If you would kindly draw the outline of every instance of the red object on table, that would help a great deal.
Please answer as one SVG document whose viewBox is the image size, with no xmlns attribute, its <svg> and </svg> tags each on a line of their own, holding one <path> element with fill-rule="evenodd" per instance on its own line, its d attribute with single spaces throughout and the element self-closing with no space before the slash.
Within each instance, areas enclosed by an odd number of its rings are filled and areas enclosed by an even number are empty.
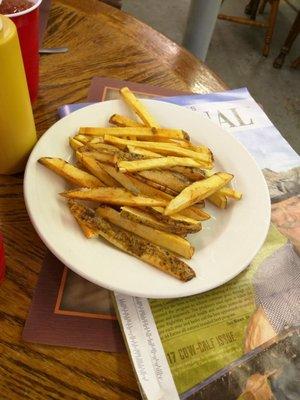
<svg viewBox="0 0 300 400">
<path fill-rule="evenodd" d="M 4 250 L 3 237 L 0 232 L 0 284 L 3 280 L 5 275 L 5 265 Z"/>
<path fill-rule="evenodd" d="M 6 15 L 16 24 L 20 44 L 23 60 L 31 102 L 33 103 L 37 98 L 39 82 L 39 7 L 42 1 L 43 0 L 35 0 L 32 7 L 14 14 L 10 14 Z"/>
</svg>

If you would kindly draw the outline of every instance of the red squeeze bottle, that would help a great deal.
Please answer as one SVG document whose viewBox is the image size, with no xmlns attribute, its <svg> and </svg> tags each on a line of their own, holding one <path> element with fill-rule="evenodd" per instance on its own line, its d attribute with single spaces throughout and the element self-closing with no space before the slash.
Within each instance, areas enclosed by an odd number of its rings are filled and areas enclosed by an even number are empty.
<svg viewBox="0 0 300 400">
<path fill-rule="evenodd" d="M 39 7 L 42 1 L 43 0 L 29 0 L 30 7 L 24 10 L 10 14 L 4 14 L 8 17 L 16 24 L 24 65 L 27 81 L 30 97 L 32 103 L 37 99 L 39 82 Z M 19 4 L 17 0 L 15 4 Z M 5 1 L 3 0 L 3 5 Z"/>
<path fill-rule="evenodd" d="M 0 232 L 0 283 L 4 280 L 5 274 L 5 265 L 4 250 L 3 237 Z"/>
</svg>

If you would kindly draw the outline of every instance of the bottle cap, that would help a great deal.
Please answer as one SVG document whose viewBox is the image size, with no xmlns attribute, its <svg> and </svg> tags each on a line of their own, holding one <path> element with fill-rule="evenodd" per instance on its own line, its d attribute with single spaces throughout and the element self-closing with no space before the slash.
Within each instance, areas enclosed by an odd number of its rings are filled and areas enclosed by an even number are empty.
<svg viewBox="0 0 300 400">
<path fill-rule="evenodd" d="M 5 265 L 4 248 L 3 237 L 0 232 L 0 284 L 3 280 L 5 275 Z"/>
</svg>

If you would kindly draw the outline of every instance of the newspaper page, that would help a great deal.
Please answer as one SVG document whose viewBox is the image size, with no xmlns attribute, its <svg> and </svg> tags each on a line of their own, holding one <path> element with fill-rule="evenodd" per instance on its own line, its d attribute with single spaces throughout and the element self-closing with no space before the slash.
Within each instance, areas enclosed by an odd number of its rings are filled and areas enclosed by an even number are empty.
<svg viewBox="0 0 300 400">
<path fill-rule="evenodd" d="M 281 398 L 294 399 L 300 398 L 300 378 L 299 346 L 295 356 L 285 356 L 289 366 L 293 365 L 291 358 L 295 363 L 294 369 L 286 378 L 283 357 L 276 356 L 273 361 L 260 366 L 260 373 L 250 366 L 237 385 L 225 384 L 226 379 L 205 396 L 203 383 L 218 371 L 239 359 L 245 364 L 244 355 L 249 354 L 247 360 L 261 353 L 254 350 L 265 343 L 270 343 L 285 329 L 300 326 L 300 158 L 284 139 L 246 89 L 239 89 L 216 94 L 180 96 L 163 100 L 181 105 L 200 113 L 234 135 L 244 144 L 257 161 L 262 169 L 269 187 L 272 206 L 272 223 L 264 244 L 247 269 L 232 281 L 216 289 L 203 294 L 177 299 L 149 300 L 143 299 L 144 309 L 132 308 L 125 318 L 120 320 L 140 385 L 143 389 L 143 377 L 136 368 L 126 327 L 127 320 L 138 321 L 142 329 L 151 326 L 153 337 L 158 332 L 160 340 L 153 341 L 150 349 L 146 344 L 140 348 L 139 356 L 163 351 L 168 364 L 168 369 L 161 362 L 158 384 L 166 379 L 170 386 L 175 385 L 180 398 L 218 399 L 237 398 L 255 387 L 263 387 L 264 395 L 261 399 Z M 122 308 L 127 303 L 132 303 L 132 296 L 122 296 Z M 289 397 L 276 397 L 279 389 L 283 394 L 289 393 Z M 164 391 L 163 399 L 176 399 Z M 144 393 L 144 397 L 150 400 L 158 397 L 152 397 Z M 173 378 L 173 383 L 169 377 L 170 370 Z M 143 322 L 139 319 L 142 311 Z M 120 312 L 120 302 L 116 301 Z M 148 318 L 151 324 L 146 323 Z M 281 364 L 277 365 L 279 359 Z"/>
</svg>

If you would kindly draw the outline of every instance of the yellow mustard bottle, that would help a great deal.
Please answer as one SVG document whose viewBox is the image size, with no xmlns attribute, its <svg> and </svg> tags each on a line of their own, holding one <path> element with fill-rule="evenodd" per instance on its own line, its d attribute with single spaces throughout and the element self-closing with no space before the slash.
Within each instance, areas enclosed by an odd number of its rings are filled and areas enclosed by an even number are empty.
<svg viewBox="0 0 300 400">
<path fill-rule="evenodd" d="M 23 171 L 26 163 L 27 158 L 37 139 L 33 115 L 30 100 L 19 42 L 15 24 L 7 17 L 0 15 L 0 174 L 12 174 Z"/>
</svg>

